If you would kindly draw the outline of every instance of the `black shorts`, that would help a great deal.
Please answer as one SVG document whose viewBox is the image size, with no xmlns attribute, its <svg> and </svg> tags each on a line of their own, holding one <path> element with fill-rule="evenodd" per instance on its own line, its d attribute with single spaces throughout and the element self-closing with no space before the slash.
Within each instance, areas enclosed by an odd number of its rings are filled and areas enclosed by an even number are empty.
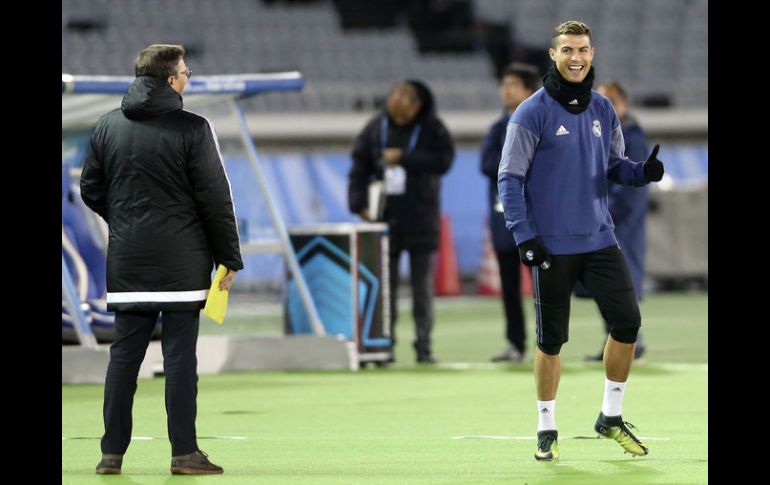
<svg viewBox="0 0 770 485">
<path fill-rule="evenodd" d="M 568 328 L 570 308 L 570 300 L 576 281 L 580 281 L 593 296 L 605 321 L 612 327 L 627 328 L 640 326 L 641 317 L 632 281 L 623 255 L 617 244 L 603 249 L 588 253 L 568 255 L 551 256 L 551 266 L 547 271 L 533 266 L 533 284 L 536 319 L 536 335 L 537 343 L 545 345 L 560 345 L 568 341 Z"/>
</svg>

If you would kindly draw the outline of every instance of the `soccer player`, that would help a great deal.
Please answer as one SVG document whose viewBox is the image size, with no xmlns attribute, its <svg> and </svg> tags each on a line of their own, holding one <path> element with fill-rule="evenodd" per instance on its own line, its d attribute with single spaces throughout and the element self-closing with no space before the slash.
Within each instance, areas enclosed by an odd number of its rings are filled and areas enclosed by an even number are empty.
<svg viewBox="0 0 770 485">
<path fill-rule="evenodd" d="M 561 372 L 560 349 L 567 342 L 570 298 L 575 282 L 579 280 L 594 297 L 604 318 L 611 326 L 604 353 L 605 393 L 595 429 L 599 435 L 616 440 L 625 451 L 635 455 L 647 455 L 648 449 L 631 431 L 620 412 L 641 319 L 630 275 L 613 231 L 614 227 L 607 206 L 608 182 L 637 187 L 661 180 L 664 170 L 662 162 L 656 158 L 659 146 L 655 147 L 646 161 L 634 162 L 626 157 L 620 123 L 610 101 L 592 89 L 594 74 L 591 30 L 585 23 L 571 19 L 554 28 L 550 56 L 553 61 L 544 79 L 543 86 L 519 106 L 509 121 L 499 169 L 498 184 L 507 226 L 513 233 L 522 262 L 533 268 L 536 322 L 535 370 L 538 412 L 538 442 L 535 459 L 549 461 L 559 457 L 557 428 L 555 418 L 555 400 Z"/>
</svg>

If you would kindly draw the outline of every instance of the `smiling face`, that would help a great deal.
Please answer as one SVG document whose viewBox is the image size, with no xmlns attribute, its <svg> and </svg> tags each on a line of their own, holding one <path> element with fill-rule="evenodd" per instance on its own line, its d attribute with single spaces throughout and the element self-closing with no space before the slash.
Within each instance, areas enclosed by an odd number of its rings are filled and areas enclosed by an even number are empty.
<svg viewBox="0 0 770 485">
<path fill-rule="evenodd" d="M 583 81 L 587 75 L 590 69 L 594 55 L 594 49 L 591 45 L 591 40 L 588 34 L 562 34 L 554 39 L 554 48 L 549 49 L 550 58 L 554 61 L 559 72 L 565 80 L 574 83 L 579 83 Z"/>
</svg>

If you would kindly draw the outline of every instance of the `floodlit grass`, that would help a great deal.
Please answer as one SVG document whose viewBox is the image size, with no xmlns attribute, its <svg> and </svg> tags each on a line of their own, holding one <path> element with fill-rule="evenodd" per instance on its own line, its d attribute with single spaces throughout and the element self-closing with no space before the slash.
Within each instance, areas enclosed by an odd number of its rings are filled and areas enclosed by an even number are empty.
<svg viewBox="0 0 770 485">
<path fill-rule="evenodd" d="M 531 364 L 519 366 L 487 364 L 490 357 L 504 346 L 501 304 L 496 299 L 480 298 L 436 299 L 435 352 L 443 364 L 436 366 L 416 366 L 410 344 L 413 333 L 408 300 L 402 302 L 396 365 L 382 369 L 372 368 L 358 372 L 252 372 L 200 377 L 197 420 L 200 447 L 225 469 L 225 475 L 201 478 L 173 477 L 169 474 L 170 446 L 167 440 L 162 378 L 140 381 L 134 405 L 134 436 L 154 439 L 134 439 L 126 455 L 122 477 L 100 477 L 93 473 L 100 456 L 102 386 L 62 386 L 62 483 L 234 483 L 548 483 L 573 484 L 624 483 L 707 483 L 708 441 L 707 293 L 650 295 L 642 306 L 644 335 L 649 350 L 644 364 L 634 365 L 623 405 L 623 417 L 636 425 L 652 451 L 647 457 L 631 458 L 614 442 L 594 439 L 593 425 L 600 408 L 603 389 L 602 365 L 581 363 L 583 355 L 599 351 L 603 337 L 596 306 L 589 300 L 573 300 L 570 342 L 562 349 L 565 365 L 557 402 L 561 460 L 548 464 L 534 461 L 536 423 L 535 395 Z M 223 328 L 202 320 L 202 333 L 222 332 L 229 326 L 242 333 L 280 333 L 280 314 L 251 316 L 239 314 L 228 318 Z M 530 349 L 534 332 L 531 302 L 526 303 Z"/>
</svg>

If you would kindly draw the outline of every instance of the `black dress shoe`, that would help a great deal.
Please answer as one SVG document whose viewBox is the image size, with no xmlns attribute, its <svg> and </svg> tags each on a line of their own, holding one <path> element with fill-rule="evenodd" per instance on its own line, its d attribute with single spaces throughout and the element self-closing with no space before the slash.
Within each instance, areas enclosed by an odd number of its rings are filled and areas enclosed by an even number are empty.
<svg viewBox="0 0 770 485">
<path fill-rule="evenodd" d="M 103 454 L 100 462 L 96 467 L 96 474 L 120 474 L 121 470 L 123 455 L 113 454 Z"/>
<path fill-rule="evenodd" d="M 189 454 L 172 457 L 171 466 L 171 474 L 193 475 L 214 474 L 223 474 L 223 468 L 210 462 L 207 454 L 199 450 Z"/>
</svg>

